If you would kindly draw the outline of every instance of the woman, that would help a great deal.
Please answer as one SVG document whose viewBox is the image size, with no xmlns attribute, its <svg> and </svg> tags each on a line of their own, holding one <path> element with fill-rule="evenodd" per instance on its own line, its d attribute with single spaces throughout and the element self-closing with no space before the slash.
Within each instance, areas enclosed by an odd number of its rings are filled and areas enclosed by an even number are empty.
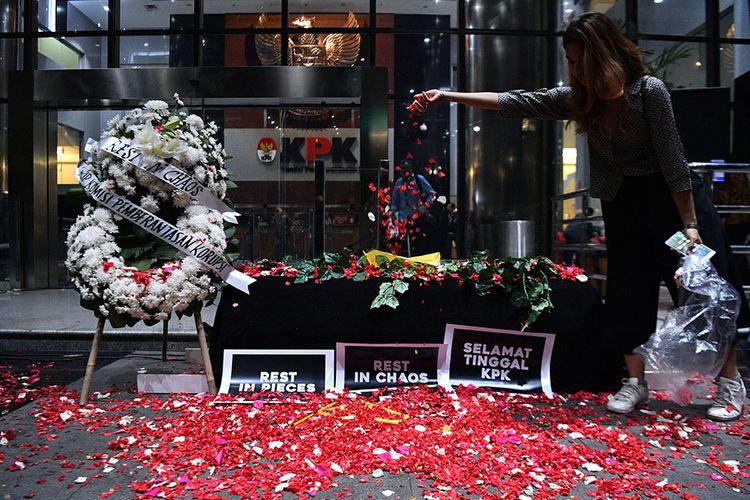
<svg viewBox="0 0 750 500">
<path fill-rule="evenodd" d="M 571 120 L 578 133 L 587 133 L 590 153 L 590 195 L 601 199 L 607 238 L 609 272 L 607 287 L 608 328 L 613 344 L 623 354 L 628 376 L 619 392 L 609 398 L 607 410 L 626 414 L 648 399 L 648 388 L 644 378 L 644 360 L 632 350 L 646 341 L 655 330 L 660 283 L 664 268 L 676 269 L 676 256 L 663 242 L 681 227 L 692 246 L 701 242 L 694 205 L 690 173 L 676 128 L 669 94 L 662 81 L 648 75 L 637 46 L 625 37 L 607 16 L 597 13 L 584 13 L 570 22 L 563 36 L 563 44 L 569 65 L 570 86 L 532 91 L 464 93 L 429 90 L 417 95 L 409 109 L 420 115 L 438 102 L 447 101 L 499 111 L 505 118 L 542 118 Z M 736 366 L 736 352 L 733 348 L 720 374 L 718 394 L 708 412 L 709 418 L 727 421 L 740 417 L 745 396 L 745 388 Z"/>
</svg>

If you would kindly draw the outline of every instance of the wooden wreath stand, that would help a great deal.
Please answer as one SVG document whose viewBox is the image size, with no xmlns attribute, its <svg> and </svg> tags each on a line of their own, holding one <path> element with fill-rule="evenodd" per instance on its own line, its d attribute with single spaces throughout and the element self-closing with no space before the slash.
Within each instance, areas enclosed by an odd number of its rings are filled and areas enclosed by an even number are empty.
<svg viewBox="0 0 750 500">
<path fill-rule="evenodd" d="M 101 341 L 106 320 L 103 318 L 99 318 L 88 360 L 79 402 L 82 407 L 87 403 L 96 362 L 98 355 L 99 345 Z M 207 383 L 210 394 L 216 394 L 217 391 L 208 349 L 205 332 L 200 312 L 196 312 L 194 316 L 199 345 L 206 374 Z M 162 352 L 162 360 L 166 362 L 167 346 L 168 324 L 168 319 L 163 321 Z"/>
</svg>

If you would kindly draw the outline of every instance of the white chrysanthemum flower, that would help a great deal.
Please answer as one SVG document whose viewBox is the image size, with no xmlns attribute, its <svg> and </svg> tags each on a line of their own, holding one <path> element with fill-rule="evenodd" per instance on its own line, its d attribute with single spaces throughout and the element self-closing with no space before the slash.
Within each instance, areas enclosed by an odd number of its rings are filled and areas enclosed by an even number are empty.
<svg viewBox="0 0 750 500">
<path fill-rule="evenodd" d="M 186 147 L 179 156 L 179 160 L 182 165 L 187 166 L 192 166 L 204 162 L 206 158 L 205 153 L 201 150 L 197 148 L 193 147 Z"/>
<path fill-rule="evenodd" d="M 166 111 L 169 107 L 167 103 L 163 101 L 159 100 L 150 100 L 145 103 L 144 108 L 151 111 Z"/>
<path fill-rule="evenodd" d="M 193 172 L 193 177 L 198 181 L 202 183 L 206 183 L 206 170 L 204 167 L 200 166 L 196 166 Z"/>
<path fill-rule="evenodd" d="M 173 202 L 176 207 L 185 207 L 189 205 L 192 200 L 191 196 L 187 193 L 183 191 L 174 189 L 172 192 L 172 196 Z"/>
<path fill-rule="evenodd" d="M 102 207 L 96 207 L 91 213 L 91 217 L 97 224 L 106 223 L 110 222 L 112 219 L 110 210 Z"/>
<path fill-rule="evenodd" d="M 90 247 L 98 245 L 106 238 L 106 234 L 104 230 L 97 226 L 88 226 L 79 233 L 77 239 L 80 244 L 87 247 Z"/>
<path fill-rule="evenodd" d="M 186 121 L 189 127 L 199 131 L 203 130 L 205 126 L 203 120 L 199 116 L 191 114 L 187 117 Z"/>
<path fill-rule="evenodd" d="M 201 270 L 201 266 L 200 262 L 193 258 L 188 256 L 182 260 L 182 269 L 187 275 L 192 276 L 196 274 Z"/>
<path fill-rule="evenodd" d="M 146 195 L 141 198 L 140 204 L 142 208 L 152 213 L 155 213 L 160 209 L 157 201 L 152 195 Z"/>
</svg>

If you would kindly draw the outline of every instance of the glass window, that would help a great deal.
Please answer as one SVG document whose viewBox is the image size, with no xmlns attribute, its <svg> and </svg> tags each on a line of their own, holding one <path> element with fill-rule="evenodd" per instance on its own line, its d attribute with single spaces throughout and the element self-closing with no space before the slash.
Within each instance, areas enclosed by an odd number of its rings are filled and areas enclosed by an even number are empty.
<svg viewBox="0 0 750 500">
<path fill-rule="evenodd" d="M 588 188 L 589 184 L 588 173 L 588 157 L 586 136 L 575 132 L 575 124 L 565 127 L 565 122 L 560 121 L 554 132 L 554 136 L 561 140 L 561 145 L 558 149 L 560 169 L 556 178 L 556 194 L 562 194 Z M 561 86 L 569 84 L 568 64 L 562 44 L 562 39 L 560 36 L 557 41 L 557 80 L 554 85 Z M 573 200 L 566 200 L 563 205 L 570 204 Z"/>
<path fill-rule="evenodd" d="M 170 67 L 193 66 L 193 35 L 184 35 L 174 34 L 172 35 L 164 35 L 121 37 L 120 42 L 120 67 Z"/>
<path fill-rule="evenodd" d="M 208 35 L 202 38 L 203 66 L 247 66 L 280 65 L 280 48 L 281 40 L 280 35 L 264 33 Z M 352 33 L 317 33 L 309 36 L 316 37 L 305 41 L 310 43 L 294 43 L 298 35 L 290 34 L 291 47 L 289 53 L 289 64 L 309 66 L 359 66 L 368 64 L 368 36 Z"/>
<path fill-rule="evenodd" d="M 107 37 L 50 37 L 38 39 L 38 69 L 82 69 L 103 68 L 107 66 Z"/>
<path fill-rule="evenodd" d="M 639 44 L 644 60 L 654 75 L 664 81 L 668 88 L 699 87 L 706 86 L 705 58 L 706 52 L 705 44 L 681 42 L 642 40 Z"/>
<path fill-rule="evenodd" d="M 339 107 L 333 108 L 235 108 L 214 110 L 212 119 L 222 124 L 224 146 L 230 157 L 227 166 L 238 186 L 230 191 L 229 195 L 237 209 L 249 216 L 250 226 L 238 229 L 241 259 L 280 258 L 288 254 L 303 257 L 313 257 L 315 230 L 322 229 L 326 251 L 335 251 L 345 246 L 354 247 L 360 242 L 361 178 L 363 170 L 360 153 L 360 113 L 358 108 Z M 313 161 L 321 158 L 325 163 L 324 227 L 316 229 L 314 221 L 315 194 L 315 176 Z"/>
<path fill-rule="evenodd" d="M 365 28 L 369 23 L 369 1 L 352 1 L 333 4 L 327 4 L 323 7 L 314 2 L 290 1 L 289 29 L 299 30 L 289 34 L 289 47 L 288 52 L 290 65 L 315 66 L 351 66 L 365 64 L 368 50 L 364 42 L 366 37 L 357 33 L 305 33 L 304 28 Z M 278 64 L 278 52 L 272 48 L 278 44 L 265 37 L 256 37 L 256 49 L 262 65 Z"/>
<path fill-rule="evenodd" d="M 382 28 L 392 28 L 435 29 L 458 28 L 458 2 L 454 0 L 442 0 L 438 2 L 407 2 L 400 0 L 378 0 L 377 5 L 377 27 Z"/>
<path fill-rule="evenodd" d="M 147 2 L 140 0 L 121 0 L 120 15 L 120 21 L 122 30 L 133 29 L 164 29 L 179 30 L 192 29 L 194 8 L 193 1 L 169 2 L 171 1 Z"/>
<path fill-rule="evenodd" d="M 354 13 L 359 27 L 369 26 L 369 0 L 342 0 L 334 2 L 319 2 L 308 0 L 289 0 L 289 18 L 288 22 L 290 28 L 296 27 L 301 28 L 310 27 L 307 22 L 312 23 L 312 27 L 345 27 L 348 12 Z"/>
<path fill-rule="evenodd" d="M 724 38 L 733 39 L 750 39 L 750 6 L 744 2 L 733 0 L 720 0 L 720 20 L 719 35 Z M 740 76 L 750 71 L 750 44 L 721 44 L 719 61 L 721 70 L 720 77 L 722 86 L 730 86 L 734 92 L 734 80 Z"/>
<path fill-rule="evenodd" d="M 369 50 L 366 35 L 355 33 L 323 33 L 311 34 L 289 33 L 289 64 L 296 66 L 340 66 L 345 67 L 367 65 Z M 273 65 L 278 59 L 268 52 L 268 45 L 262 45 L 256 39 L 256 51 L 262 65 Z M 265 51 L 261 50 L 265 47 Z"/>
<path fill-rule="evenodd" d="M 10 240 L 9 229 L 9 214 L 8 177 L 7 146 L 8 104 L 0 104 L 0 291 L 7 291 L 9 287 L 10 261 L 10 255 L 9 244 Z"/>
<path fill-rule="evenodd" d="M 719 16 L 720 20 L 719 35 L 726 38 L 750 39 L 750 5 L 741 0 L 719 0 L 720 12 Z"/>
<path fill-rule="evenodd" d="M 658 34 L 704 36 L 706 19 L 705 0 L 664 0 L 660 1 L 648 0 L 638 0 L 638 32 L 648 34 Z"/>
<path fill-rule="evenodd" d="M 403 35 L 379 34 L 377 40 L 375 65 L 388 67 L 389 93 L 403 98 L 426 89 L 437 88 L 447 90 L 454 88 L 453 71 L 457 64 L 457 52 L 458 38 L 449 34 L 437 33 Z"/>
<path fill-rule="evenodd" d="M 554 55 L 556 60 L 557 78 L 555 84 L 558 86 L 569 85 L 569 80 L 568 63 L 566 58 L 565 51 L 562 44 L 562 37 L 557 37 L 557 49 Z"/>
<path fill-rule="evenodd" d="M 541 0 L 525 0 L 521 2 L 499 2 L 495 0 L 466 0 L 466 15 L 467 29 L 508 29 L 531 30 L 547 30 L 547 16 L 548 2 Z"/>
<path fill-rule="evenodd" d="M 735 78 L 742 73 L 735 73 L 735 59 L 737 48 L 742 46 L 737 46 L 733 44 L 722 44 L 720 47 L 720 85 L 723 86 L 730 87 L 733 94 L 734 82 Z M 750 69 L 746 67 L 746 71 Z"/>
<path fill-rule="evenodd" d="M 241 34 L 214 34 L 204 36 L 201 43 L 203 54 L 202 58 L 204 66 L 255 66 L 262 65 L 257 46 L 258 42 L 273 54 L 280 43 L 280 35 L 267 33 L 261 34 L 243 33 Z M 244 0 L 227 2 L 223 1 L 205 3 L 204 24 L 205 29 L 232 29 L 281 28 L 281 1 L 261 2 Z"/>
<path fill-rule="evenodd" d="M 117 114 L 121 115 L 124 111 L 108 110 L 68 110 L 60 109 L 57 114 L 57 126 L 56 141 L 50 152 L 53 156 L 56 168 L 57 214 L 57 242 L 56 253 L 50 256 L 57 262 L 58 274 L 58 286 L 64 288 L 72 286 L 64 263 L 67 253 L 67 248 L 65 243 L 68 230 L 82 212 L 84 201 L 79 197 L 72 198 L 65 196 L 67 192 L 79 185 L 74 174 L 78 161 L 87 156 L 84 149 L 85 141 L 90 138 L 97 140 L 101 137 L 102 128 L 106 126 L 107 121 Z M 89 198 L 84 202 L 92 202 Z"/>
<path fill-rule="evenodd" d="M 720 0 L 720 22 L 719 35 L 724 38 L 735 39 L 750 39 L 750 6 L 740 1 L 730 0 Z M 730 86 L 734 92 L 734 80 L 750 70 L 750 45 L 738 44 L 722 44 L 720 48 L 720 56 L 719 60 L 721 70 L 720 77 L 722 86 Z"/>
<path fill-rule="evenodd" d="M 281 7 L 281 0 L 211 0 L 204 2 L 204 27 L 213 29 L 218 27 L 237 28 L 255 27 L 260 15 L 265 13 L 267 20 L 267 28 L 281 27 L 280 17 Z"/>
<path fill-rule="evenodd" d="M 78 1 L 38 0 L 37 5 L 38 9 L 37 16 L 39 28 L 44 31 L 98 30 L 107 28 L 108 10 L 108 2 L 104 0 Z"/>
<path fill-rule="evenodd" d="M 23 29 L 21 20 L 22 4 L 21 0 L 0 0 L 0 32 L 19 32 Z"/>
<path fill-rule="evenodd" d="M 0 98 L 7 98 L 8 92 L 8 72 L 16 70 L 21 68 L 21 61 L 23 56 L 22 51 L 22 41 L 19 39 L 0 39 L 0 73 L 3 77 L 0 80 Z"/>
<path fill-rule="evenodd" d="M 388 93 L 396 98 L 390 101 L 389 157 L 394 163 L 412 156 L 415 168 L 423 175 L 438 193 L 446 197 L 446 201 L 455 200 L 457 189 L 455 184 L 457 163 L 456 154 L 456 127 L 457 106 L 446 103 L 438 105 L 425 115 L 416 120 L 410 118 L 407 107 L 412 101 L 411 96 L 424 90 L 435 88 L 446 90 L 456 90 L 453 78 L 453 69 L 456 65 L 458 37 L 440 33 L 410 34 L 409 35 L 379 34 L 375 65 L 388 67 Z"/>
<path fill-rule="evenodd" d="M 624 26 L 625 20 L 625 0 L 610 0 L 606 1 L 586 0 L 559 0 L 558 5 L 558 20 L 557 29 L 564 30 L 567 23 L 570 19 L 585 12 L 594 10 L 598 12 L 604 13 L 618 24 L 618 26 Z"/>
<path fill-rule="evenodd" d="M 53 32 L 66 31 L 87 31 L 106 30 L 108 26 L 108 19 L 109 11 L 108 0 L 39 0 L 38 5 L 38 20 L 40 29 Z"/>
</svg>

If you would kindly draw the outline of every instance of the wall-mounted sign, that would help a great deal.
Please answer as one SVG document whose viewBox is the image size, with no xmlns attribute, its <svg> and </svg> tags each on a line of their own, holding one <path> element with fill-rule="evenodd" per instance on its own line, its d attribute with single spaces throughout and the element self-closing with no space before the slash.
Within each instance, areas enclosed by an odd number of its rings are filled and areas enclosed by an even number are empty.
<svg viewBox="0 0 750 500">
<path fill-rule="evenodd" d="M 352 152 L 358 137 L 347 137 L 318 135 L 318 136 L 301 137 L 287 136 L 282 138 L 281 163 L 282 167 L 290 168 L 296 165 L 300 166 L 309 165 L 318 159 L 329 159 L 333 166 L 348 167 L 356 167 L 357 159 Z"/>
<path fill-rule="evenodd" d="M 360 130 L 355 128 L 321 129 L 226 128 L 224 132 L 224 142 L 226 150 L 232 152 L 232 157 L 227 162 L 227 168 L 233 172 L 237 181 L 279 181 L 279 171 L 284 171 L 286 181 L 312 180 L 314 176 L 314 161 L 323 160 L 327 173 L 331 175 L 333 180 L 342 181 L 359 180 L 360 138 Z"/>
<path fill-rule="evenodd" d="M 550 379 L 550 363 L 554 342 L 554 334 L 526 332 L 446 324 L 445 339 L 449 369 L 449 381 L 452 386 L 459 384 L 499 388 L 516 392 L 544 392 L 548 397 L 552 395 Z"/>
<path fill-rule="evenodd" d="M 259 140 L 257 148 L 257 155 L 261 162 L 266 163 L 273 163 L 276 157 L 277 149 L 276 143 L 273 138 L 269 137 L 264 137 Z"/>
<path fill-rule="evenodd" d="M 421 384 L 436 385 L 442 379 L 446 379 L 445 344 L 359 344 L 336 343 L 336 389 L 346 388 L 358 391 L 369 391 L 384 387 L 392 387 Z"/>
<path fill-rule="evenodd" d="M 333 350 L 236 350 L 226 349 L 224 353 L 223 372 L 220 393 L 237 394 L 265 391 L 284 393 L 321 392 L 334 387 Z"/>
</svg>

